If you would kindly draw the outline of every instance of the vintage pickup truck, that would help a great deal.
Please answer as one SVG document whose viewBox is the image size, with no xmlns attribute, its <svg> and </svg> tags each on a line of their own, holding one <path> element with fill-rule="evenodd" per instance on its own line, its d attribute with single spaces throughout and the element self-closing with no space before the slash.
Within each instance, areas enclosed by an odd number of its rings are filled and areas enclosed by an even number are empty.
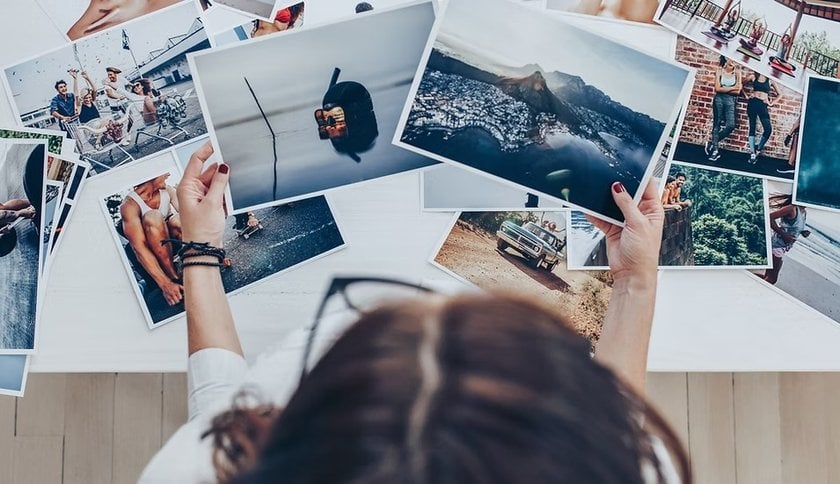
<svg viewBox="0 0 840 484">
<path fill-rule="evenodd" d="M 502 251 L 509 247 L 514 248 L 527 259 L 532 267 L 537 268 L 543 267 L 549 271 L 553 270 L 562 257 L 561 253 L 565 245 L 565 237 L 561 239 L 553 233 L 532 222 L 527 222 L 520 226 L 510 221 L 503 221 L 497 233 L 497 248 Z"/>
</svg>

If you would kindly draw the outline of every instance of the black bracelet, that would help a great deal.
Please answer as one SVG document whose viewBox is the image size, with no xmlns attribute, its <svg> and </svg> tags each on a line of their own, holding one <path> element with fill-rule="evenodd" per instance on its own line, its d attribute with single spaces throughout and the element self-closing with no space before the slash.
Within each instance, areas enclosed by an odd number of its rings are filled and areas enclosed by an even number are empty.
<svg viewBox="0 0 840 484">
<path fill-rule="evenodd" d="M 175 257 L 182 259 L 192 256 L 186 252 L 190 250 L 203 253 L 200 255 L 206 255 L 213 256 L 221 260 L 225 259 L 226 253 L 224 249 L 215 247 L 205 242 L 186 242 L 175 239 L 165 239 L 161 241 L 161 245 L 171 244 L 175 252 Z"/>
<path fill-rule="evenodd" d="M 224 254 L 220 254 L 216 251 L 198 250 L 194 250 L 194 251 L 178 256 L 181 260 L 185 260 L 189 258 L 199 257 L 204 256 L 214 257 L 220 260 L 220 261 L 224 259 Z"/>
<path fill-rule="evenodd" d="M 206 266 L 224 268 L 229 266 L 229 263 L 226 264 L 227 258 L 224 262 L 210 262 L 202 261 L 184 262 L 180 264 L 182 269 L 186 267 L 193 266 Z"/>
</svg>

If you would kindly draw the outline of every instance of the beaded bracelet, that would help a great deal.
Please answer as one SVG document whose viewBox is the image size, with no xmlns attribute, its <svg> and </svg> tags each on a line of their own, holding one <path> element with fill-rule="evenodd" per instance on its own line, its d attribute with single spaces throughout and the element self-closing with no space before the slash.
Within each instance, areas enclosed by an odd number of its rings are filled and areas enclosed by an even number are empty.
<svg viewBox="0 0 840 484">
<path fill-rule="evenodd" d="M 179 264 L 182 270 L 187 267 L 192 266 L 206 266 L 224 268 L 228 267 L 230 265 L 227 258 L 222 262 L 212 262 L 202 261 L 182 262 Z"/>
</svg>

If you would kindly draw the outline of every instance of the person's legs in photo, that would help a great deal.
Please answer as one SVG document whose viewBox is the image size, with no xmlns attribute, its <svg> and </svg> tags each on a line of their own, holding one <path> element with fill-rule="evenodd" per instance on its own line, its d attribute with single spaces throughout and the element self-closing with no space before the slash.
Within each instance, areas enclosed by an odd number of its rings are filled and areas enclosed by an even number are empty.
<svg viewBox="0 0 840 484">
<path fill-rule="evenodd" d="M 775 285 L 778 279 L 779 274 L 783 263 L 783 258 L 785 253 L 785 249 L 773 249 L 772 254 L 772 267 L 766 270 L 763 277 L 764 280 L 769 283 Z"/>
<path fill-rule="evenodd" d="M 756 147 L 756 152 L 760 154 L 769 140 L 773 132 L 772 124 L 767 106 L 768 105 L 762 102 L 762 105 L 758 112 L 758 118 L 762 126 L 763 132 L 760 140 Z"/>
<path fill-rule="evenodd" d="M 715 95 L 712 104 L 712 121 L 710 141 L 705 145 L 705 154 L 711 157 L 715 152 L 717 148 L 719 140 L 719 134 L 721 118 L 721 113 L 723 108 L 720 95 Z"/>
<path fill-rule="evenodd" d="M 169 278 L 174 280 L 178 279 L 176 271 L 172 260 L 173 256 L 172 249 L 170 244 L 162 244 L 161 242 L 171 238 L 168 225 L 160 211 L 156 210 L 151 210 L 142 217 L 142 222 L 143 228 L 146 238 L 146 244 L 149 249 L 154 255 L 161 267 Z"/>
<path fill-rule="evenodd" d="M 763 105 L 763 102 L 754 98 L 748 100 L 747 110 L 747 114 L 749 126 L 748 137 L 748 146 L 750 154 L 749 163 L 755 163 L 757 157 L 756 152 L 756 145 L 755 141 L 757 124 L 758 120 L 759 104 Z"/>
</svg>

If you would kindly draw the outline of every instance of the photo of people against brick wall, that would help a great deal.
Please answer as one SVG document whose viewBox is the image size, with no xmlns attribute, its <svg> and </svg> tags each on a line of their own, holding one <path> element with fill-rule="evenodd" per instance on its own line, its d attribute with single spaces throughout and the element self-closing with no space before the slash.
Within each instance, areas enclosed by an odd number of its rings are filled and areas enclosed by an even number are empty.
<svg viewBox="0 0 840 484">
<path fill-rule="evenodd" d="M 797 149 L 796 136 L 799 128 L 802 103 L 802 95 L 761 74 L 740 66 L 732 60 L 681 36 L 677 41 L 676 60 L 697 69 L 694 85 L 672 159 L 739 173 L 758 175 L 784 181 L 793 180 Z"/>
<path fill-rule="evenodd" d="M 803 92 L 808 74 L 815 73 L 824 76 L 834 77 L 840 74 L 840 5 L 835 1 L 793 0 L 663 0 L 655 17 L 656 22 L 708 48 L 733 60 L 740 65 L 764 75 L 798 92 Z"/>
<path fill-rule="evenodd" d="M 765 182 L 759 177 L 721 172 L 700 167 L 673 163 L 670 167 L 662 194 L 662 202 L 665 208 L 665 220 L 658 267 L 665 269 L 701 269 L 766 268 L 770 265 L 769 224 L 765 218 L 768 211 L 765 196 Z M 572 211 L 568 217 L 568 270 L 581 269 L 585 270 L 608 269 L 608 264 L 604 234 L 590 223 L 582 212 Z"/>
</svg>

